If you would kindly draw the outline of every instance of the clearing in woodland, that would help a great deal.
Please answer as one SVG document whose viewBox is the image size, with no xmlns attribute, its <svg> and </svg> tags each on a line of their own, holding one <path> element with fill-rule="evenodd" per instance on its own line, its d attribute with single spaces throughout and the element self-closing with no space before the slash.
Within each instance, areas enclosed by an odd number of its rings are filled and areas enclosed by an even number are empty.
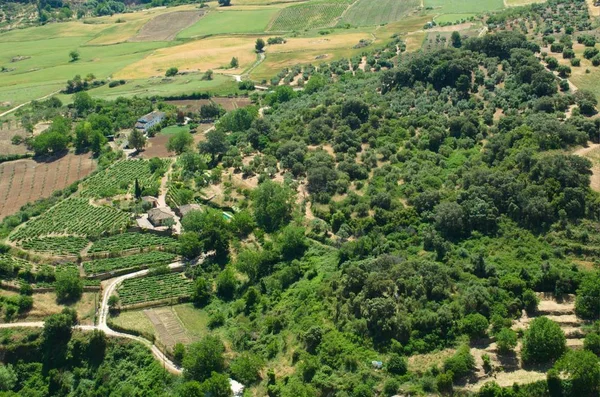
<svg viewBox="0 0 600 397">
<path fill-rule="evenodd" d="M 377 25 L 397 21 L 409 13 L 417 9 L 420 5 L 420 0 L 381 0 L 377 1 L 367 0 L 359 0 L 348 9 L 343 18 L 343 21 L 352 25 L 359 26 Z"/>
<path fill-rule="evenodd" d="M 130 39 L 130 41 L 168 41 L 173 40 L 180 31 L 190 26 L 200 19 L 204 15 L 204 11 L 178 11 L 157 16 L 145 24 L 138 33 L 137 35 Z"/>
<path fill-rule="evenodd" d="M 63 189 L 90 174 L 96 167 L 94 160 L 88 155 L 79 155 L 69 154 L 53 161 L 43 162 L 37 162 L 33 160 L 19 160 L 0 164 L 0 219 L 17 212 L 23 205 L 41 198 L 49 197 L 54 191 Z"/>
</svg>

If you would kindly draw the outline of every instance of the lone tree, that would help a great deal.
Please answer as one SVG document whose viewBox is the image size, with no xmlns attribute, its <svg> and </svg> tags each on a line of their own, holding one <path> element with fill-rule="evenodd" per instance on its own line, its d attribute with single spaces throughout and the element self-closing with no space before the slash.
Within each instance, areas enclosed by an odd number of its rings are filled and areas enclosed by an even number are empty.
<svg viewBox="0 0 600 397">
<path fill-rule="evenodd" d="M 167 149 L 174 152 L 179 155 L 185 151 L 191 146 L 193 142 L 193 138 L 191 134 L 184 130 L 182 130 L 175 134 L 176 135 L 171 136 L 167 144 Z"/>
<path fill-rule="evenodd" d="M 222 6 L 230 6 L 231 4 L 231 0 L 218 0 L 219 5 Z"/>
<path fill-rule="evenodd" d="M 256 51 L 258 52 L 262 52 L 265 46 L 265 42 L 262 38 L 258 38 L 256 41 L 255 46 Z"/>
<path fill-rule="evenodd" d="M 174 67 L 170 67 L 165 73 L 165 76 L 168 77 L 172 77 L 178 74 L 178 68 Z"/>
<path fill-rule="evenodd" d="M 209 70 L 207 70 L 202 78 L 203 80 L 207 80 L 209 81 L 213 79 L 213 72 L 210 68 Z"/>
<path fill-rule="evenodd" d="M 456 48 L 460 48 L 462 45 L 462 40 L 459 32 L 458 31 L 454 31 L 451 36 L 451 40 L 452 46 Z"/>
<path fill-rule="evenodd" d="M 532 321 L 529 328 L 524 335 L 522 351 L 522 358 L 524 362 L 528 364 L 533 363 L 544 363 L 557 360 L 566 350 L 566 339 L 564 333 L 556 322 L 552 321 L 545 317 L 539 317 Z"/>
<path fill-rule="evenodd" d="M 138 151 L 142 151 L 144 148 L 146 144 L 146 139 L 142 131 L 138 130 L 139 129 L 135 129 L 130 133 L 129 138 L 129 144 Z"/>
<path fill-rule="evenodd" d="M 80 54 L 78 50 L 72 50 L 69 54 L 70 58 L 70 62 L 75 62 L 80 59 Z"/>
<path fill-rule="evenodd" d="M 239 62 L 237 57 L 232 57 L 230 64 L 230 67 L 233 68 L 237 68 L 239 66 Z"/>
</svg>

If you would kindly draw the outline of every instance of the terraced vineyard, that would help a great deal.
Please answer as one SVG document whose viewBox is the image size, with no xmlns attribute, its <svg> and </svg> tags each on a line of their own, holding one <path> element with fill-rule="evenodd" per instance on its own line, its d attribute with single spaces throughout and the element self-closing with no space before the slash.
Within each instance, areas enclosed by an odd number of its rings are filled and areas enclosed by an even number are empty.
<svg viewBox="0 0 600 397">
<path fill-rule="evenodd" d="M 171 247 L 177 245 L 177 240 L 171 237 L 165 236 L 161 236 L 149 233 L 124 233 L 100 239 L 93 244 L 88 253 L 113 252 L 119 252 L 135 248 L 158 247 Z"/>
<path fill-rule="evenodd" d="M 21 245 L 24 249 L 42 252 L 52 253 L 61 255 L 70 254 L 75 255 L 80 253 L 87 245 L 89 243 L 87 239 L 79 237 L 69 236 L 61 236 L 59 237 L 49 237 L 35 238 L 23 241 Z"/>
<path fill-rule="evenodd" d="M 123 305 L 130 305 L 140 303 L 156 301 L 170 298 L 187 297 L 191 295 L 193 287 L 193 281 L 186 278 L 180 273 L 165 274 L 140 278 L 128 279 L 124 281 L 117 291 Z"/>
<path fill-rule="evenodd" d="M 10 237 L 10 241 L 19 241 L 42 237 L 54 234 L 62 234 L 73 235 L 82 237 L 95 235 L 101 232 L 115 233 L 126 227 L 129 222 L 129 214 L 106 206 L 94 206 L 89 204 L 87 199 L 75 198 L 70 198 L 61 202 L 38 217 L 31 220 L 15 231 Z"/>
<path fill-rule="evenodd" d="M 101 259 L 83 263 L 83 268 L 87 274 L 96 274 L 103 273 L 115 270 L 134 268 L 143 268 L 162 265 L 170 263 L 174 261 L 177 255 L 165 252 L 155 251 L 156 252 L 151 252 L 116 258 Z"/>
<path fill-rule="evenodd" d="M 136 178 L 142 187 L 147 187 L 157 183 L 158 179 L 157 172 L 153 173 L 150 168 L 150 162 L 147 160 L 124 160 L 116 163 L 105 170 L 99 172 L 88 179 L 82 184 L 81 195 L 85 197 L 101 198 L 113 196 L 126 193 L 131 190 Z M 163 167 L 161 167 L 164 171 L 165 162 L 163 160 Z"/>
<path fill-rule="evenodd" d="M 0 268 L 6 269 L 9 267 L 13 269 L 19 270 L 30 271 L 33 269 L 33 264 L 25 260 L 6 254 L 0 254 Z"/>
<path fill-rule="evenodd" d="M 335 26 L 342 14 L 352 1 L 350 0 L 327 0 L 323 1 L 312 2 L 289 7 L 282 9 L 271 26 L 270 31 L 296 31 L 323 28 Z"/>
</svg>

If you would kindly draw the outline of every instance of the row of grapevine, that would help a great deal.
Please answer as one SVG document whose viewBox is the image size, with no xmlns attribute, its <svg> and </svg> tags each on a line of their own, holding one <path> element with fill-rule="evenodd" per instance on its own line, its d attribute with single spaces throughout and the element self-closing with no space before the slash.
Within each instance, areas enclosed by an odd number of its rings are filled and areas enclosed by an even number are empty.
<svg viewBox="0 0 600 397">
<path fill-rule="evenodd" d="M 93 244 L 89 251 L 89 254 L 105 252 L 119 252 L 135 248 L 158 247 L 172 247 L 177 244 L 177 240 L 171 237 L 165 236 L 161 236 L 149 233 L 124 233 L 100 239 Z"/>
<path fill-rule="evenodd" d="M 55 234 L 63 234 L 79 236 L 94 236 L 104 233 L 114 233 L 127 227 L 130 218 L 129 214 L 107 206 L 96 206 L 90 205 L 87 199 L 75 198 L 70 198 L 61 202 L 36 218 L 32 219 L 14 232 L 9 238 L 13 241 L 25 240 Z"/>
<path fill-rule="evenodd" d="M 122 257 L 114 258 L 101 259 L 83 263 L 83 268 L 87 274 L 98 274 L 116 270 L 143 267 L 150 267 L 168 264 L 172 262 L 176 259 L 176 255 L 171 253 L 158 251 L 151 252 Z"/>
<path fill-rule="evenodd" d="M 296 31 L 331 27 L 335 25 L 351 2 L 347 0 L 325 0 L 327 1 L 312 2 L 284 8 L 277 16 L 270 29 L 272 31 L 288 31 L 292 30 Z"/>
<path fill-rule="evenodd" d="M 22 248 L 40 252 L 46 252 L 61 255 L 65 255 L 69 254 L 76 255 L 80 253 L 89 243 L 87 239 L 79 237 L 69 236 L 60 236 L 58 237 L 47 237 L 35 238 L 23 241 L 21 244 Z"/>
<path fill-rule="evenodd" d="M 119 161 L 103 171 L 97 173 L 88 179 L 82 184 L 81 195 L 85 197 L 92 197 L 96 198 L 109 197 L 126 193 L 130 191 L 136 179 L 142 187 L 147 187 L 157 183 L 158 177 L 157 172 L 164 170 L 165 163 L 163 160 L 163 166 L 153 174 L 149 160 L 139 160 L 129 160 Z"/>
<path fill-rule="evenodd" d="M 169 273 L 141 278 L 127 279 L 122 283 L 117 292 L 121 302 L 124 305 L 130 305 L 140 303 L 156 301 L 169 298 L 188 297 L 192 294 L 193 286 L 192 280 L 185 278 L 181 273 Z"/>
</svg>

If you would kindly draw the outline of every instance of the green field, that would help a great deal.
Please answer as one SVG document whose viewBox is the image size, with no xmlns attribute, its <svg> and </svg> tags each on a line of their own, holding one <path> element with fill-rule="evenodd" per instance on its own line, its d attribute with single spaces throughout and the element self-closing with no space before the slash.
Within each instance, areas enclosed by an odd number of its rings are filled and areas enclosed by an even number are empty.
<svg viewBox="0 0 600 397">
<path fill-rule="evenodd" d="M 172 125 L 174 126 L 169 126 L 165 128 L 163 128 L 160 132 L 161 134 L 170 135 L 178 133 L 182 131 L 189 132 L 190 130 L 189 125 L 180 126 L 176 125 Z"/>
<path fill-rule="evenodd" d="M 260 33 L 266 31 L 268 25 L 271 20 L 278 11 L 278 8 L 266 8 L 261 10 L 227 11 L 214 10 L 210 12 L 193 25 L 185 29 L 178 34 L 177 38 L 191 38 L 199 36 L 234 33 Z"/>
<path fill-rule="evenodd" d="M 322 28 L 334 26 L 341 15 L 351 2 L 350 0 L 325 0 L 321 1 L 315 1 L 285 8 L 280 12 L 270 28 L 270 31 L 296 31 Z"/>
<path fill-rule="evenodd" d="M 420 4 L 420 0 L 381 0 L 377 1 L 369 0 L 359 0 L 349 8 L 342 21 L 355 26 L 366 26 L 383 24 L 400 20 L 405 15 L 411 11 L 415 10 Z"/>
<path fill-rule="evenodd" d="M 64 88 L 68 79 L 72 79 L 77 74 L 84 76 L 90 73 L 94 74 L 98 79 L 104 79 L 126 66 L 141 59 L 155 49 L 164 47 L 166 43 L 155 42 L 137 43 L 125 43 L 106 46 L 85 46 L 85 43 L 91 39 L 94 35 L 82 31 L 79 35 L 70 37 L 60 37 L 60 24 L 46 26 L 5 33 L 0 36 L 0 65 L 12 70 L 8 72 L 0 73 L 0 98 L 11 100 L 14 104 L 43 96 Z M 76 49 L 80 52 L 80 59 L 76 62 L 70 62 L 69 52 Z M 30 57 L 16 62 L 11 62 L 14 57 Z M 23 36 L 23 32 L 30 32 L 31 36 Z"/>
<path fill-rule="evenodd" d="M 445 14 L 438 16 L 435 18 L 435 22 L 439 24 L 448 23 L 454 23 L 459 22 L 462 20 L 467 20 L 472 17 L 476 16 L 476 14 L 470 14 L 466 13 L 468 14 Z"/>
<path fill-rule="evenodd" d="M 424 0 L 425 7 L 433 7 L 435 13 L 452 14 L 459 14 L 480 13 L 488 11 L 498 10 L 504 8 L 503 0 Z"/>
</svg>

